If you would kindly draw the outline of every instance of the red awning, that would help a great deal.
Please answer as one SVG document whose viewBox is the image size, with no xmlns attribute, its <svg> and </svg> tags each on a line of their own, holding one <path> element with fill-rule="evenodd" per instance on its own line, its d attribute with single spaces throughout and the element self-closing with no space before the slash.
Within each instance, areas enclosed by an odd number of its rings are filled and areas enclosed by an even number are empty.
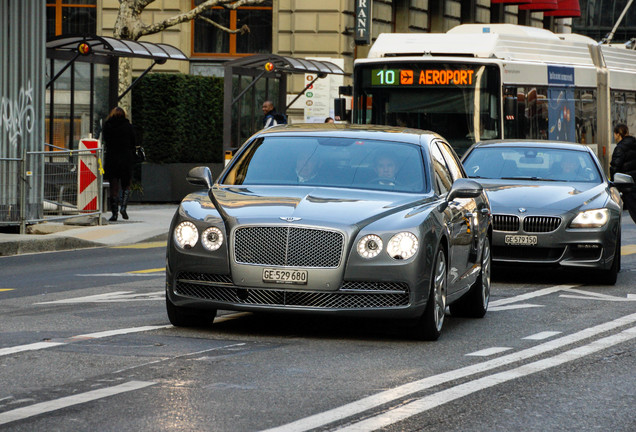
<svg viewBox="0 0 636 432">
<path fill-rule="evenodd" d="M 549 16 L 561 18 L 580 17 L 581 15 L 579 0 L 557 0 L 558 4 L 558 9 L 553 11 L 548 11 L 544 12 L 544 16 Z"/>
<path fill-rule="evenodd" d="M 557 0 L 532 0 L 532 2 L 528 4 L 520 5 L 518 10 L 527 10 L 535 12 L 546 11 L 552 11 L 558 9 L 558 4 Z"/>
<path fill-rule="evenodd" d="M 532 0 L 491 0 L 491 3 L 494 4 L 515 5 L 527 4 L 532 3 Z"/>
</svg>

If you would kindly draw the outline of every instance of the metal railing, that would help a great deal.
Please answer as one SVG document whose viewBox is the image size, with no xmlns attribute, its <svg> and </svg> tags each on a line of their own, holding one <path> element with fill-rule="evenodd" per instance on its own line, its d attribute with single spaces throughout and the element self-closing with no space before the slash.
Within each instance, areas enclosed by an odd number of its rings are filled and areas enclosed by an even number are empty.
<svg viewBox="0 0 636 432">
<path fill-rule="evenodd" d="M 26 225 L 45 221 L 65 219 L 80 216 L 97 216 L 98 223 L 101 224 L 101 214 L 103 210 L 103 188 L 102 149 L 82 150 L 70 150 L 47 144 L 45 147 L 52 150 L 27 152 L 24 158 L 0 158 L 0 194 L 3 198 L 0 202 L 0 225 L 20 225 L 20 232 L 24 234 Z"/>
</svg>

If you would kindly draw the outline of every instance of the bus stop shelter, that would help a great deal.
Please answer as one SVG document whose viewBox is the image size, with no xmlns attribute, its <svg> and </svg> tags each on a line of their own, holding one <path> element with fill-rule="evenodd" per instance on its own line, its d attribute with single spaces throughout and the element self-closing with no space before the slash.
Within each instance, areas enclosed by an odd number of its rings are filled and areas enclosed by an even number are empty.
<svg viewBox="0 0 636 432">
<path fill-rule="evenodd" d="M 271 100 L 279 113 L 286 114 L 288 108 L 313 85 L 316 80 L 323 78 L 330 74 L 337 74 L 344 75 L 343 69 L 329 61 L 312 60 L 272 54 L 262 54 L 245 57 L 225 63 L 224 78 L 224 126 L 223 133 L 224 151 L 230 151 L 236 149 L 250 136 L 261 128 L 262 113 L 261 108 L 263 100 Z M 286 103 L 287 93 L 287 80 L 289 74 L 308 74 L 311 78 L 302 91 L 290 103 Z"/>
</svg>

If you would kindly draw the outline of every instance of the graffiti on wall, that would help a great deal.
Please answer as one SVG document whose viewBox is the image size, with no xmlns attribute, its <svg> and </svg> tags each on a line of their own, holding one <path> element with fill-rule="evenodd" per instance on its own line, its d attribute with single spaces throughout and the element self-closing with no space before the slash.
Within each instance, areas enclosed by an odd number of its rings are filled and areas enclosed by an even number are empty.
<svg viewBox="0 0 636 432">
<path fill-rule="evenodd" d="M 18 96 L 16 100 L 12 100 L 8 97 L 2 96 L 0 107 L 0 132 L 8 134 L 9 139 L 9 144 L 14 147 L 17 147 L 19 139 L 23 138 L 25 134 L 32 133 L 34 122 L 33 87 L 31 81 L 27 81 L 26 88 L 21 87 Z"/>
</svg>

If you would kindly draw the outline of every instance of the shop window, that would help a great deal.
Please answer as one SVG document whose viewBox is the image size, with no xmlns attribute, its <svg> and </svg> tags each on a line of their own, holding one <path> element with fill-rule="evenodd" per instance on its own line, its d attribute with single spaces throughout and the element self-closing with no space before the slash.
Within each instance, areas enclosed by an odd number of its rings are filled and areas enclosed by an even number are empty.
<svg viewBox="0 0 636 432">
<path fill-rule="evenodd" d="M 46 8 L 47 18 L 47 38 L 67 34 L 96 34 L 96 12 L 97 14 L 96 0 L 47 0 Z"/>
<path fill-rule="evenodd" d="M 267 0 L 260 4 L 253 6 L 240 7 L 236 10 L 230 10 L 220 7 L 216 7 L 203 13 L 202 16 L 211 20 L 231 30 L 241 29 L 245 24 L 249 29 L 249 33 L 229 33 L 220 29 L 200 18 L 193 20 L 193 56 L 237 56 L 272 52 L 272 0 Z M 203 2 L 205 0 L 193 0 L 193 7 Z"/>
</svg>

